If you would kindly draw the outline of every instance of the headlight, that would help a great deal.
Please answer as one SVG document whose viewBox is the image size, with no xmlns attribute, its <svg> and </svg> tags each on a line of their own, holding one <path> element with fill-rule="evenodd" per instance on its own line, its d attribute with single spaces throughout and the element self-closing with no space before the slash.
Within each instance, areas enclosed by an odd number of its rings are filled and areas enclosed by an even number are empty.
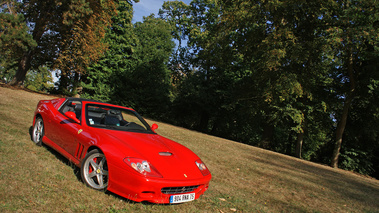
<svg viewBox="0 0 379 213">
<path fill-rule="evenodd" d="M 204 176 L 209 175 L 210 173 L 210 172 L 203 162 L 199 159 L 200 160 L 195 161 L 196 164 L 199 169 Z"/>
<path fill-rule="evenodd" d="M 145 176 L 162 178 L 163 177 L 154 166 L 152 166 L 148 161 L 141 159 L 128 157 L 124 159 L 124 162 L 131 167 L 136 171 L 141 174 Z"/>
</svg>

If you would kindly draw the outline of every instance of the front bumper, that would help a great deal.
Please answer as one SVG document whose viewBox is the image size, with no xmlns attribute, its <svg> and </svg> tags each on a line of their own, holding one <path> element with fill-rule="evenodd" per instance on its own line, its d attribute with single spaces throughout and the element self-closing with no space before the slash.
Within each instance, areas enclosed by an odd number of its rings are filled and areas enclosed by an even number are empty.
<svg viewBox="0 0 379 213">
<path fill-rule="evenodd" d="M 112 166 L 108 164 L 109 170 L 111 172 L 109 175 L 110 180 L 109 181 L 108 190 L 128 199 L 133 201 L 140 202 L 145 201 L 153 203 L 170 203 L 170 198 L 172 195 L 195 193 L 195 199 L 197 199 L 208 189 L 211 178 L 211 174 L 198 179 L 193 179 L 189 180 L 185 179 L 179 180 L 168 180 L 164 178 L 147 178 L 131 170 L 121 168 Z M 182 193 L 177 190 L 174 194 L 170 194 L 170 192 L 162 193 L 162 189 L 169 187 L 179 187 L 177 188 L 189 187 L 196 188 L 192 191 L 182 190 L 186 192 Z M 199 186 L 195 187 L 192 186 Z"/>
</svg>

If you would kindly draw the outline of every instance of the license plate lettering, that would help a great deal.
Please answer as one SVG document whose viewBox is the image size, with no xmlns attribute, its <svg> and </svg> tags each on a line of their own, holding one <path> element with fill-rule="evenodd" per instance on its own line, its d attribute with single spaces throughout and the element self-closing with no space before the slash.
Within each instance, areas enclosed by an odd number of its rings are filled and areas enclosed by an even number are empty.
<svg viewBox="0 0 379 213">
<path fill-rule="evenodd" d="M 174 195 L 170 197 L 170 203 L 180 203 L 184 202 L 193 201 L 195 198 L 195 193 L 192 193 L 188 194 Z"/>
</svg>

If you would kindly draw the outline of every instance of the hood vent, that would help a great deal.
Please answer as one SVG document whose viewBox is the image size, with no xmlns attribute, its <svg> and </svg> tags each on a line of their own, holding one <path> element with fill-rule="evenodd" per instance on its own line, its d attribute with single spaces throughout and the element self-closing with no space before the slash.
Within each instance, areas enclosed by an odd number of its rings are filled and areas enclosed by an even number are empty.
<svg viewBox="0 0 379 213">
<path fill-rule="evenodd" d="M 172 153 L 170 152 L 159 152 L 159 155 L 162 156 L 172 156 Z"/>
</svg>

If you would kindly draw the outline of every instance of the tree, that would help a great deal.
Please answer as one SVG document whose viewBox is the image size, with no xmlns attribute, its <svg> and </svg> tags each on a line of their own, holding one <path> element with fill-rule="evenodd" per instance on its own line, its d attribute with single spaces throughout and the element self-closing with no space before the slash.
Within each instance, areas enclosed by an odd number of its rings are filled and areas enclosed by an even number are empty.
<svg viewBox="0 0 379 213">
<path fill-rule="evenodd" d="M 20 60 L 22 54 L 36 47 L 36 43 L 28 32 L 28 28 L 24 21 L 24 17 L 22 14 L 18 14 L 19 8 L 20 3 L 13 1 L 9 0 L 7 1 L 1 1 L 0 24 L 0 53 L 1 51 L 0 60 L 1 64 L 0 65 L 4 70 L 0 73 L 1 78 L 7 77 L 8 79 L 14 76 L 10 72 L 17 70 L 17 61 Z"/>
<path fill-rule="evenodd" d="M 69 7 L 62 15 L 63 26 L 59 31 L 61 35 L 60 46 L 60 51 L 58 56 L 54 63 L 54 68 L 61 70 L 61 75 L 60 88 L 63 92 L 68 85 L 66 83 L 65 78 L 72 78 L 73 90 L 74 92 L 79 83 L 81 77 L 85 72 L 87 68 L 91 63 L 96 62 L 106 49 L 107 45 L 103 40 L 105 33 L 111 22 L 111 17 L 113 16 L 115 8 L 115 3 L 112 1 L 107 1 L 89 0 L 85 1 L 81 0 L 74 0 L 70 2 Z"/>
<path fill-rule="evenodd" d="M 37 46 L 28 50 L 23 52 L 18 62 L 18 68 L 16 74 L 11 82 L 12 85 L 18 85 L 22 84 L 25 78 L 27 72 L 32 66 L 32 59 L 41 43 L 43 37 L 52 34 L 46 33 L 50 27 L 54 26 L 55 22 L 59 16 L 62 12 L 62 4 L 57 4 L 57 2 L 53 0 L 47 1 L 39 1 L 31 0 L 29 1 L 23 1 L 21 8 L 18 12 L 25 15 L 27 25 L 32 26 L 31 34 L 33 39 L 37 44 Z M 33 67 L 37 68 L 38 66 Z"/>
<path fill-rule="evenodd" d="M 45 65 L 44 67 L 40 66 L 38 71 L 32 70 L 28 72 L 25 80 L 25 87 L 31 90 L 36 91 L 48 92 L 51 91 L 54 86 L 53 78 L 51 73 Z"/>
<path fill-rule="evenodd" d="M 367 131 L 370 138 L 354 131 L 354 127 L 363 126 L 364 119 L 373 118 L 367 124 L 376 124 L 376 105 L 373 96 L 364 97 L 368 92 L 376 93 L 376 67 L 378 39 L 378 9 L 377 1 L 346 0 L 342 1 L 295 1 L 291 0 L 281 1 L 251 1 L 237 0 L 231 1 L 193 0 L 189 7 L 190 13 L 186 15 L 186 29 L 182 31 L 187 33 L 189 53 L 186 57 L 192 66 L 176 86 L 177 92 L 173 107 L 181 117 L 181 125 L 202 131 L 304 158 L 330 163 L 331 148 L 335 143 L 333 163 L 338 162 L 338 154 L 342 148 L 343 167 L 351 169 L 359 167 L 361 172 L 371 171 L 367 162 L 377 162 L 374 157 L 377 149 L 376 131 Z M 168 7 L 163 14 L 169 14 L 174 7 Z M 346 145 L 342 146 L 342 137 L 346 137 Z M 369 144 L 374 150 L 368 150 Z M 175 16 L 164 16 L 165 19 Z"/>
<path fill-rule="evenodd" d="M 233 106 L 230 107 L 233 88 L 233 73 L 229 63 L 233 58 L 232 51 L 226 42 L 222 41 L 216 40 L 218 31 L 215 30 L 220 21 L 219 17 L 221 8 L 217 1 L 201 0 L 196 1 L 192 1 L 189 7 L 188 25 L 186 30 L 188 38 L 188 58 L 191 65 L 189 70 L 182 77 L 182 81 L 178 85 L 178 92 L 176 100 L 174 101 L 177 116 L 183 116 L 183 111 L 187 113 L 186 119 L 182 119 L 183 125 L 193 128 L 203 132 L 211 132 L 216 135 L 223 135 L 224 131 L 220 125 L 228 116 Z"/>
<path fill-rule="evenodd" d="M 331 167 L 338 167 L 338 161 L 342 144 L 342 140 L 347 123 L 350 110 L 356 96 L 357 88 L 366 86 L 368 81 L 360 78 L 367 70 L 361 69 L 363 61 L 369 59 L 367 53 L 369 49 L 375 47 L 378 43 L 378 29 L 377 24 L 379 20 L 378 13 L 378 5 L 377 1 L 366 1 L 360 0 L 354 1 L 346 0 L 344 1 L 336 1 L 333 6 L 332 13 L 330 17 L 330 27 L 327 35 L 329 39 L 330 49 L 330 55 L 334 58 L 335 66 L 334 70 L 336 79 L 335 81 L 338 91 L 336 95 L 337 101 L 342 104 L 335 115 L 337 119 L 337 127 L 335 131 L 335 145 L 331 162 Z"/>
<path fill-rule="evenodd" d="M 26 51 L 24 50 L 18 63 L 18 69 L 11 83 L 14 85 L 19 85 L 23 83 L 27 71 L 31 68 L 37 69 L 41 65 L 49 63 L 53 66 L 50 67 L 61 69 L 63 75 L 77 68 L 78 73 L 83 72 L 85 66 L 99 57 L 105 49 L 102 39 L 106 28 L 110 22 L 110 18 L 114 10 L 114 1 L 108 1 L 105 2 L 93 0 L 83 1 L 85 0 L 64 1 L 50 0 L 46 1 L 26 0 L 22 2 L 19 13 L 24 14 L 26 23 L 29 28 L 30 33 L 37 46 Z"/>
<path fill-rule="evenodd" d="M 182 44 L 182 43 L 187 41 L 188 37 L 188 30 L 190 15 L 190 11 L 189 6 L 181 1 L 165 1 L 158 13 L 159 17 L 167 22 L 171 25 L 172 29 L 171 35 L 177 44 L 176 50 L 172 54 L 170 61 L 169 66 L 173 73 L 173 76 L 174 84 L 178 82 L 188 71 L 190 66 L 188 58 L 189 54 L 190 54 L 187 46 Z"/>
<path fill-rule="evenodd" d="M 301 156 L 300 152 L 303 139 L 309 127 L 317 125 L 317 117 L 327 126 L 334 118 L 337 123 L 335 135 L 336 140 L 332 163 L 333 167 L 337 166 L 342 140 L 352 106 L 358 101 L 357 92 L 358 88 L 366 88 L 369 81 L 367 77 L 373 78 L 374 73 L 363 78 L 363 73 L 369 70 L 361 68 L 365 60 L 373 61 L 373 56 L 366 55 L 377 43 L 378 6 L 376 1 L 314 1 L 310 2 L 296 1 L 223 1 L 222 29 L 220 34 L 224 40 L 232 36 L 231 45 L 235 46 L 243 59 L 242 63 L 250 65 L 250 75 L 246 75 L 241 87 L 250 92 L 241 92 L 243 100 L 253 100 L 259 103 L 254 105 L 262 113 L 259 117 L 263 118 L 263 135 L 261 145 L 271 149 L 276 134 L 274 130 L 285 132 L 281 128 L 294 131 L 298 134 L 297 141 L 297 156 Z M 321 135 L 328 135 L 328 126 L 318 127 Z"/>
<path fill-rule="evenodd" d="M 129 72 L 135 68 L 137 61 L 136 54 L 135 54 L 138 43 L 138 39 L 134 32 L 132 21 L 133 10 L 132 5 L 129 1 L 120 1 L 118 2 L 117 13 L 112 18 L 112 25 L 108 30 L 105 36 L 105 41 L 108 45 L 108 49 L 99 61 L 89 66 L 88 70 L 84 76 L 83 87 L 83 97 L 109 102 L 110 101 L 117 103 L 121 103 L 118 93 L 125 83 L 121 80 L 121 76 Z"/>
<path fill-rule="evenodd" d="M 178 41 L 178 45 L 177 52 L 182 48 L 182 44 L 183 40 L 186 40 L 188 34 L 187 33 L 189 17 L 189 10 L 188 5 L 187 5 L 181 1 L 167 1 L 162 5 L 162 9 L 160 9 L 158 15 L 163 19 L 167 21 L 173 28 L 172 35 L 174 39 Z"/>
<path fill-rule="evenodd" d="M 252 109 L 250 113 L 258 113 L 260 118 L 255 121 L 261 123 L 262 130 L 259 146 L 275 150 L 278 143 L 274 143 L 275 137 L 275 129 L 279 132 L 293 132 L 297 135 L 296 140 L 296 151 L 295 156 L 301 157 L 301 152 L 307 126 L 312 125 L 310 118 L 314 117 L 313 113 L 322 112 L 325 105 L 318 97 L 317 92 L 329 82 L 322 51 L 325 43 L 322 37 L 323 33 L 322 19 L 326 2 L 322 1 L 314 1 L 310 2 L 298 1 L 222 1 L 223 12 L 221 17 L 222 21 L 219 35 L 221 40 L 229 40 L 229 45 L 233 47 L 235 52 L 241 60 L 230 62 L 244 69 L 240 74 L 240 79 L 238 85 L 239 96 L 237 100 L 242 104 Z M 291 133 L 281 139 L 282 144 L 286 143 L 283 138 L 292 139 Z M 324 111 L 324 117 L 329 115 Z"/>
<path fill-rule="evenodd" d="M 112 18 L 113 23 L 105 37 L 105 42 L 109 44 L 109 49 L 97 63 L 92 64 L 88 70 L 88 75 L 84 75 L 83 90 L 83 97 L 87 97 L 110 102 L 135 108 L 141 113 L 158 118 L 163 118 L 170 104 L 171 85 L 170 72 L 167 67 L 168 61 L 175 45 L 172 39 L 170 25 L 166 22 L 153 16 L 145 17 L 143 22 L 138 22 L 134 26 L 131 24 L 132 16 L 132 6 L 129 1 L 119 1 L 117 15 Z"/>
<path fill-rule="evenodd" d="M 174 42 L 172 40 L 170 25 L 163 20 L 155 17 L 152 15 L 144 18 L 143 22 L 137 22 L 134 26 L 134 31 L 139 41 L 135 49 L 135 53 L 138 60 L 136 67 L 128 72 L 123 73 L 120 79 L 123 83 L 118 90 L 119 100 L 124 104 L 138 109 L 141 113 L 145 113 L 158 118 L 162 118 L 163 114 L 167 112 L 167 109 L 170 104 L 171 79 L 170 78 L 171 74 L 167 66 L 170 57 L 175 46 Z M 161 103 L 158 105 L 155 103 Z"/>
</svg>

